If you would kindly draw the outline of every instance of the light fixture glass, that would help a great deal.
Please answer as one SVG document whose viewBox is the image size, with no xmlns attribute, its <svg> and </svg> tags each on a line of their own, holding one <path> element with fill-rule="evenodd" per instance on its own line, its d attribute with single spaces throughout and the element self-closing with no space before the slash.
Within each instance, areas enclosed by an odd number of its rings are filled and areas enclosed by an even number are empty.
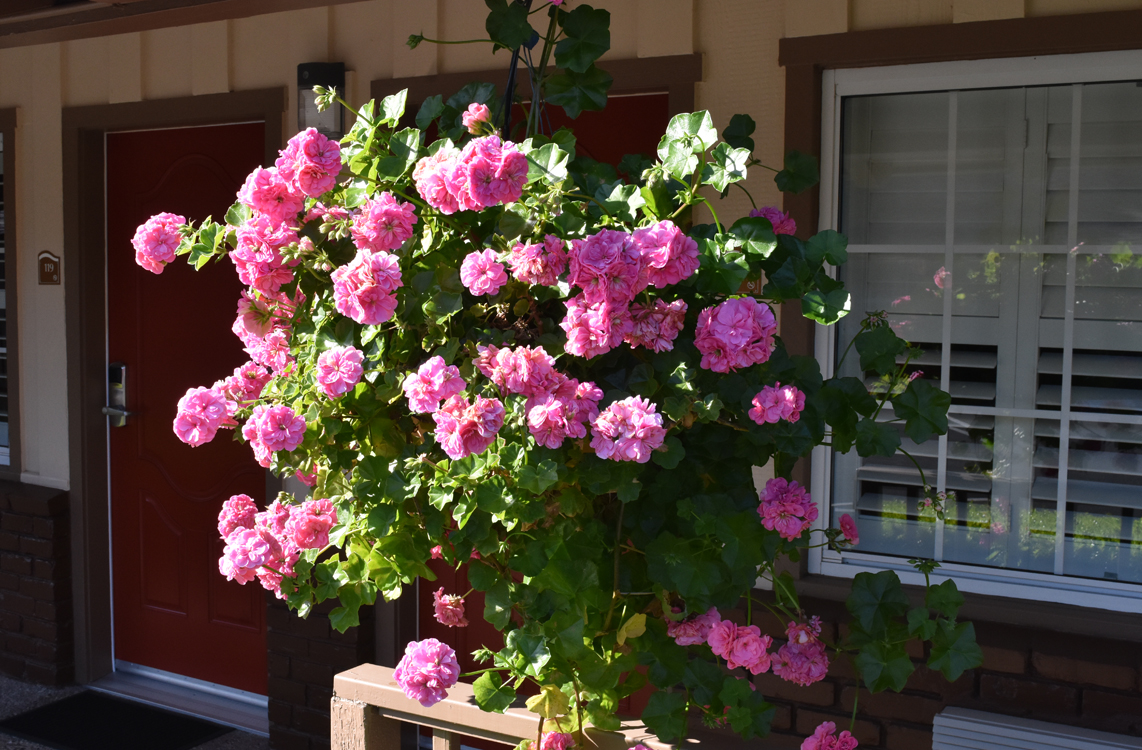
<svg viewBox="0 0 1142 750">
<path fill-rule="evenodd" d="M 329 89 L 336 88 L 341 98 L 345 97 L 345 67 L 343 63 L 304 63 L 298 65 L 298 125 L 300 130 L 313 127 L 329 138 L 340 139 L 344 133 L 344 108 L 337 102 L 320 113 L 315 103 L 316 95 L 313 88 L 320 86 Z"/>
</svg>

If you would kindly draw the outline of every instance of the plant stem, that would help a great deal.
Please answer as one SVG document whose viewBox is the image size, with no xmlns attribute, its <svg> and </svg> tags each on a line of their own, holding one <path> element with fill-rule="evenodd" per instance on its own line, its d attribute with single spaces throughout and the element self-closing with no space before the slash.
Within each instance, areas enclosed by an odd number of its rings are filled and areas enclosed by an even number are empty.
<svg viewBox="0 0 1142 750">
<path fill-rule="evenodd" d="M 928 486 L 923 469 L 915 458 L 908 452 L 901 448 L 896 449 L 909 458 L 919 471 L 922 483 L 926 488 Z"/>
<path fill-rule="evenodd" d="M 526 136 L 531 137 L 538 132 L 542 118 L 543 94 L 542 85 L 557 29 L 557 13 L 551 12 L 549 26 L 544 39 L 544 45 L 539 64 L 532 81 L 534 97 L 529 113 Z"/>
<path fill-rule="evenodd" d="M 731 183 L 736 186 L 744 192 L 749 198 L 754 209 L 756 210 L 757 206 L 756 202 L 753 198 L 751 193 L 743 186 L 739 183 Z"/>
<path fill-rule="evenodd" d="M 719 233 L 723 233 L 723 228 L 713 207 L 709 200 L 703 197 L 702 202 L 706 204 L 712 215 L 716 226 Z"/>
<path fill-rule="evenodd" d="M 621 594 L 619 588 L 619 567 L 621 546 L 622 526 L 623 516 L 625 509 L 625 505 L 620 502 L 619 512 L 617 521 L 616 534 L 613 569 L 614 578 L 612 598 L 605 622 L 603 628 L 604 633 L 608 630 L 613 614 L 616 602 Z"/>
<path fill-rule="evenodd" d="M 495 43 L 490 39 L 476 39 L 451 41 L 431 39 L 426 37 L 421 37 L 421 42 L 427 42 L 435 44 L 448 45 L 453 45 L 477 43 Z"/>
</svg>

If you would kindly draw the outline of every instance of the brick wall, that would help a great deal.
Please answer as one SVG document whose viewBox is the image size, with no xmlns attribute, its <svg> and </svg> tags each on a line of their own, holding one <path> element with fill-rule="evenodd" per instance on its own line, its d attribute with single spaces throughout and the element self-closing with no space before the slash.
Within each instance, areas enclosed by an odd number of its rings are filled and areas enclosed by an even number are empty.
<svg viewBox="0 0 1142 750">
<path fill-rule="evenodd" d="M 0 482 L 0 671 L 23 680 L 56 685 L 70 683 L 74 677 L 67 492 L 12 482 Z"/>
<path fill-rule="evenodd" d="M 1142 737 L 1142 687 L 1140 683 L 1142 644 L 1084 637 L 976 621 L 977 639 L 984 653 L 984 664 L 952 683 L 923 665 L 927 655 L 918 648 L 910 650 L 917 667 L 903 693 L 884 692 L 873 694 L 862 688 L 857 705 L 856 735 L 863 749 L 931 750 L 933 717 L 947 706 L 962 707 Z M 772 726 L 777 746 L 796 746 L 823 721 L 834 721 L 840 729 L 849 727 L 855 694 L 855 676 L 847 659 L 835 660 L 826 679 L 805 689 L 767 674 L 757 676 L 756 687 L 778 707 Z M 836 603 L 805 603 L 808 608 L 843 619 Z M 823 635 L 831 639 L 837 635 L 836 624 L 826 623 Z M 783 633 L 776 627 L 769 631 L 778 647 Z"/>
<path fill-rule="evenodd" d="M 274 750 L 324 750 L 330 747 L 330 705 L 334 675 L 374 658 L 374 628 L 372 607 L 361 608 L 361 625 L 342 634 L 330 628 L 327 613 L 337 602 L 328 602 L 316 607 L 304 621 L 270 593 L 267 613 L 268 681 L 270 744 Z"/>
</svg>

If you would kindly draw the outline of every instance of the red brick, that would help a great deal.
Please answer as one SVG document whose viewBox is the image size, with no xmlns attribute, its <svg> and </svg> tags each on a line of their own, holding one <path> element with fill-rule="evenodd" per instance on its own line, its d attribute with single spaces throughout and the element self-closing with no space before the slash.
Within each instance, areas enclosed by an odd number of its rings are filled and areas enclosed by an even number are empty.
<svg viewBox="0 0 1142 750">
<path fill-rule="evenodd" d="M 980 645 L 983 656 L 982 670 L 1002 672 L 1013 674 L 1025 674 L 1027 671 L 1028 655 L 1027 651 L 997 646 L 989 646 L 981 643 Z"/>
<path fill-rule="evenodd" d="M 21 555 L 8 553 L 4 553 L 0 555 L 0 570 L 18 575 L 25 576 L 31 575 L 33 566 L 31 558 Z"/>
<path fill-rule="evenodd" d="M 21 553 L 44 559 L 51 559 L 54 555 L 56 545 L 51 540 L 37 539 L 30 537 L 21 537 L 20 549 Z"/>
<path fill-rule="evenodd" d="M 22 631 L 24 635 L 42 640 L 54 642 L 58 641 L 58 626 L 53 622 L 47 622 L 31 618 L 24 618 Z"/>
<path fill-rule="evenodd" d="M 980 698 L 986 703 L 991 703 L 1008 711 L 1039 716 L 1069 716 L 1077 713 L 1078 703 L 1078 691 L 1073 688 L 1060 685 L 1037 682 L 1022 679 L 985 674 L 980 677 Z"/>
<path fill-rule="evenodd" d="M 70 566 L 58 560 L 34 560 L 33 562 L 31 575 L 35 578 L 43 580 L 61 581 L 70 574 Z"/>
<path fill-rule="evenodd" d="M 316 711 L 312 709 L 295 706 L 292 712 L 293 716 L 291 726 L 295 729 L 317 737 L 329 738 L 330 734 L 330 716 L 327 707 L 325 712 Z"/>
<path fill-rule="evenodd" d="M 830 664 L 828 673 L 829 677 L 836 678 L 848 681 L 853 681 L 857 678 L 857 673 L 854 668 L 852 659 L 847 656 L 839 656 L 833 659 Z"/>
<path fill-rule="evenodd" d="M 279 700 L 295 705 L 302 705 L 305 700 L 305 685 L 297 681 L 270 676 L 268 680 L 268 697 L 272 700 Z"/>
<path fill-rule="evenodd" d="M 940 672 L 930 669 L 924 665 L 917 665 L 916 669 L 907 682 L 907 689 L 937 694 L 947 701 L 963 698 L 973 694 L 975 686 L 975 676 L 973 671 L 966 672 L 954 682 L 949 682 Z"/>
<path fill-rule="evenodd" d="M 359 665 L 363 660 L 357 648 L 313 639 L 310 643 L 309 655 L 314 660 L 324 662 L 336 667 L 336 671 L 341 671 Z"/>
<path fill-rule="evenodd" d="M 787 730 L 792 728 L 792 709 L 788 706 L 779 704 L 775 706 L 775 712 L 771 720 L 771 729 L 776 730 Z"/>
<path fill-rule="evenodd" d="M 267 657 L 268 663 L 268 674 L 277 677 L 289 677 L 290 658 L 283 654 L 273 653 L 269 653 Z"/>
<path fill-rule="evenodd" d="M 301 682 L 312 684 L 333 686 L 333 668 L 329 664 L 308 661 L 301 659 L 295 658 L 291 660 L 290 673 L 291 679 Z"/>
<path fill-rule="evenodd" d="M 20 593 L 34 598 L 39 600 L 54 601 L 57 595 L 57 584 L 53 581 L 38 580 L 30 578 L 26 578 L 21 581 Z"/>
<path fill-rule="evenodd" d="M 804 687 L 789 682 L 771 674 L 761 674 L 754 678 L 754 683 L 758 691 L 768 697 L 791 701 L 801 704 L 806 704 L 820 706 L 832 706 L 835 701 L 835 687 L 831 682 L 823 681 Z"/>
<path fill-rule="evenodd" d="M 270 733 L 270 746 L 275 750 L 311 750 L 310 739 L 308 736 L 289 730 L 288 728 L 280 727 L 271 724 Z"/>
<path fill-rule="evenodd" d="M 270 652 L 283 653 L 292 656 L 304 656 L 309 654 L 309 642 L 305 639 L 296 636 L 272 632 L 267 634 L 267 645 Z"/>
<path fill-rule="evenodd" d="M 24 675 L 26 664 L 24 659 L 4 652 L 0 649 L 0 673 L 7 674 L 22 679 Z"/>
<path fill-rule="evenodd" d="M 818 725 L 826 721 L 832 721 L 841 729 L 847 729 L 852 715 L 823 713 L 799 708 L 795 715 L 797 732 L 805 736 L 811 735 Z M 853 734 L 862 746 L 875 746 L 880 744 L 880 728 L 878 724 L 871 721 L 858 719 L 854 727 Z"/>
<path fill-rule="evenodd" d="M 896 725 L 888 725 L 886 729 L 885 747 L 889 750 L 931 750 L 933 743 L 933 733 L 929 731 Z"/>
<path fill-rule="evenodd" d="M 47 685 L 59 686 L 71 683 L 74 678 L 74 670 L 72 664 L 61 664 L 43 665 L 29 662 L 26 667 L 25 678 L 30 681 Z"/>
<path fill-rule="evenodd" d="M 1123 695 L 1093 690 L 1084 690 L 1082 694 L 1082 715 L 1085 720 L 1090 720 L 1097 729 L 1119 733 L 1142 734 L 1142 696 L 1137 693 Z"/>
<path fill-rule="evenodd" d="M 0 533 L 0 550 L 7 551 L 18 551 L 19 547 L 19 536 L 12 532 L 4 531 Z"/>
<path fill-rule="evenodd" d="M 288 727 L 292 721 L 292 707 L 290 703 L 279 700 L 268 700 L 268 715 L 269 721 L 273 724 L 280 724 Z"/>
<path fill-rule="evenodd" d="M 15 512 L 35 516 L 58 516 L 66 510 L 67 504 L 67 497 L 66 493 L 55 491 L 42 492 L 38 490 L 24 490 L 22 487 L 20 492 L 9 495 L 11 509 Z"/>
<path fill-rule="evenodd" d="M 33 521 L 31 517 L 9 512 L 0 513 L 0 529 L 19 534 L 31 534 L 34 526 Z"/>
<path fill-rule="evenodd" d="M 896 719 L 921 723 L 931 723 L 934 717 L 945 705 L 943 701 L 918 696 L 901 694 L 888 691 L 873 694 L 862 689 L 858 703 L 858 714 L 880 718 Z M 841 696 L 841 707 L 851 713 L 856 693 L 854 688 L 848 687 L 843 690 Z"/>
<path fill-rule="evenodd" d="M 24 615 L 30 616 L 34 614 L 35 604 L 35 600 L 28 596 L 10 591 L 0 591 L 0 609 Z"/>
<path fill-rule="evenodd" d="M 332 689 L 312 685 L 308 685 L 306 692 L 307 696 L 306 701 L 306 706 L 315 710 L 323 710 L 328 712 L 333 694 Z"/>
<path fill-rule="evenodd" d="M 62 537 L 62 531 L 66 528 L 66 524 L 61 519 L 58 523 L 56 519 L 50 518 L 35 518 L 33 521 L 33 527 L 32 534 L 37 537 L 43 539 L 49 539 L 55 541 L 62 541 L 55 535 L 60 534 Z"/>
<path fill-rule="evenodd" d="M 0 572 L 0 589 L 15 592 L 19 590 L 20 584 L 20 578 L 16 573 Z"/>
<path fill-rule="evenodd" d="M 0 631 L 4 631 L 14 633 L 20 632 L 22 618 L 14 612 L 9 612 L 0 610 Z"/>
<path fill-rule="evenodd" d="M 46 601 L 35 601 L 34 616 L 41 619 L 48 620 L 55 620 L 59 617 L 62 617 L 69 607 L 66 601 L 58 604 L 54 602 Z"/>
<path fill-rule="evenodd" d="M 1097 686 L 1120 690 L 1130 690 L 1134 688 L 1137 678 L 1137 670 L 1129 665 L 1091 662 L 1058 655 L 1035 652 L 1031 658 L 1032 667 L 1042 676 L 1051 680 Z"/>
</svg>

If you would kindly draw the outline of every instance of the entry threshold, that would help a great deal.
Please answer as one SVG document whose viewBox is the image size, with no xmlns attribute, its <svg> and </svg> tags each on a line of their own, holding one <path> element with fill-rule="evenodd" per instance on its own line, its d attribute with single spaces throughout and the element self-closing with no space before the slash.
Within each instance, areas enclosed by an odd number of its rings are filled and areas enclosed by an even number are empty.
<svg viewBox="0 0 1142 750">
<path fill-rule="evenodd" d="M 115 659 L 114 672 L 86 686 L 91 689 L 207 720 L 262 736 L 269 736 L 268 699 L 264 696 Z"/>
</svg>

